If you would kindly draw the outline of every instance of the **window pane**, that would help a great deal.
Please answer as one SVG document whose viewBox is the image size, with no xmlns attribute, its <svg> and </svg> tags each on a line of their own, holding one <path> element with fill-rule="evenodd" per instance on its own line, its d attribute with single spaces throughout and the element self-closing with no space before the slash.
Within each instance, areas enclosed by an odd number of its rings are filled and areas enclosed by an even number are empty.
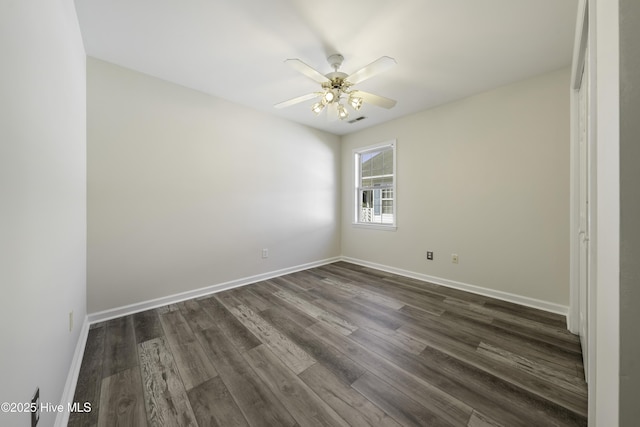
<svg viewBox="0 0 640 427">
<path fill-rule="evenodd" d="M 372 190 L 362 190 L 358 193 L 360 194 L 358 207 L 359 211 L 358 217 L 360 222 L 369 223 L 393 223 L 393 199 L 385 198 L 382 197 L 382 190 L 376 189 Z"/>
<path fill-rule="evenodd" d="M 384 153 L 379 152 L 376 156 L 371 159 L 372 169 L 372 175 L 375 176 L 382 175 L 383 171 L 383 165 Z"/>
<path fill-rule="evenodd" d="M 395 182 L 394 157 L 394 146 L 391 145 L 368 151 L 355 153 L 357 166 L 356 189 L 357 200 L 355 217 L 357 222 L 373 224 L 395 224 L 394 212 L 395 206 L 394 193 L 393 189 Z"/>
<path fill-rule="evenodd" d="M 364 153 L 360 154 L 361 176 L 364 177 L 368 177 L 389 174 L 393 174 L 393 150 L 391 146 L 383 150 Z"/>
<path fill-rule="evenodd" d="M 374 216 L 378 216 L 381 215 L 381 191 L 379 190 L 373 190 L 373 200 Z"/>
<path fill-rule="evenodd" d="M 366 160 L 367 157 L 365 155 L 361 155 L 360 157 L 361 161 L 361 176 L 364 177 L 368 177 L 372 175 L 371 170 L 371 162 Z"/>
<path fill-rule="evenodd" d="M 373 222 L 373 190 L 365 190 L 360 193 L 359 214 L 359 222 Z"/>
<path fill-rule="evenodd" d="M 390 149 L 384 152 L 384 162 L 382 174 L 393 174 L 393 151 Z"/>
</svg>

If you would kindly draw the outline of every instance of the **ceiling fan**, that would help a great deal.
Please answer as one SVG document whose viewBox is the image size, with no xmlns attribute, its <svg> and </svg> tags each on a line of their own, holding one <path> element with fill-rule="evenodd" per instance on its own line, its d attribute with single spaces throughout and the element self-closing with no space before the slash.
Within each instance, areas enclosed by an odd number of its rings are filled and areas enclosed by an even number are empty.
<svg viewBox="0 0 640 427">
<path fill-rule="evenodd" d="M 327 59 L 334 71 L 324 75 L 310 66 L 298 59 L 288 59 L 284 62 L 321 85 L 321 90 L 294 98 L 274 105 L 275 108 L 284 108 L 310 99 L 321 98 L 311 106 L 311 110 L 318 115 L 326 108 L 329 120 L 346 119 L 349 114 L 342 101 L 344 100 L 350 107 L 357 111 L 366 103 L 389 109 L 395 106 L 396 101 L 391 99 L 363 91 L 352 89 L 355 84 L 362 82 L 390 68 L 396 64 L 395 59 L 387 56 L 382 57 L 349 75 L 338 70 L 342 64 L 344 57 L 339 54 L 332 54 Z"/>
</svg>

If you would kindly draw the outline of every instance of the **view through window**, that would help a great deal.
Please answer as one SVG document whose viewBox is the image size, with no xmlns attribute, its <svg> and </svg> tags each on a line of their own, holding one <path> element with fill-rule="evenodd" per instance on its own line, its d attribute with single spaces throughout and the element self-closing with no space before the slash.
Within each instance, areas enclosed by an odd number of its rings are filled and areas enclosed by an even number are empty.
<svg viewBox="0 0 640 427">
<path fill-rule="evenodd" d="M 396 208 L 395 191 L 395 142 L 391 142 L 380 145 L 354 151 L 356 176 L 356 202 L 355 223 L 362 224 L 395 225 L 395 212 Z"/>
</svg>

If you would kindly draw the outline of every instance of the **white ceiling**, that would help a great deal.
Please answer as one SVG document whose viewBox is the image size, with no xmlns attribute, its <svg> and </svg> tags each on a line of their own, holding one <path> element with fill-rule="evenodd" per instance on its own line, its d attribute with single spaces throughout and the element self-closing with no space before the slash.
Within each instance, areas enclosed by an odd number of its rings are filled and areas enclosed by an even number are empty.
<svg viewBox="0 0 640 427">
<path fill-rule="evenodd" d="M 75 0 L 86 51 L 88 55 L 335 134 L 345 134 L 545 72 L 570 65 L 578 0 L 197 0 Z M 325 116 L 316 116 L 309 110 L 313 100 L 280 110 L 272 108 L 275 103 L 315 91 L 320 86 L 283 63 L 286 58 L 298 58 L 325 74 L 332 71 L 325 58 L 331 53 L 341 53 L 345 58 L 341 71 L 349 74 L 384 55 L 394 57 L 399 65 L 356 86 L 360 89 L 398 100 L 397 104 L 391 111 L 366 104 L 359 113 L 351 111 L 351 117 L 366 116 L 366 120 L 351 124 L 339 121 L 328 122 Z"/>
</svg>

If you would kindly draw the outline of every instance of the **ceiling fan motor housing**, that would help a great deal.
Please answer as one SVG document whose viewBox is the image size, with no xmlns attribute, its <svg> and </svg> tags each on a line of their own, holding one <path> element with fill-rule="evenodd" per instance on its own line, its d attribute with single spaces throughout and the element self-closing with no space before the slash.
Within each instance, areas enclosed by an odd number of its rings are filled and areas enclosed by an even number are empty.
<svg viewBox="0 0 640 427">
<path fill-rule="evenodd" d="M 325 84 L 328 88 L 337 89 L 341 89 L 345 88 L 348 84 L 345 79 L 348 75 L 344 73 L 335 71 L 337 72 L 332 72 L 324 75 L 331 81 Z"/>
</svg>

